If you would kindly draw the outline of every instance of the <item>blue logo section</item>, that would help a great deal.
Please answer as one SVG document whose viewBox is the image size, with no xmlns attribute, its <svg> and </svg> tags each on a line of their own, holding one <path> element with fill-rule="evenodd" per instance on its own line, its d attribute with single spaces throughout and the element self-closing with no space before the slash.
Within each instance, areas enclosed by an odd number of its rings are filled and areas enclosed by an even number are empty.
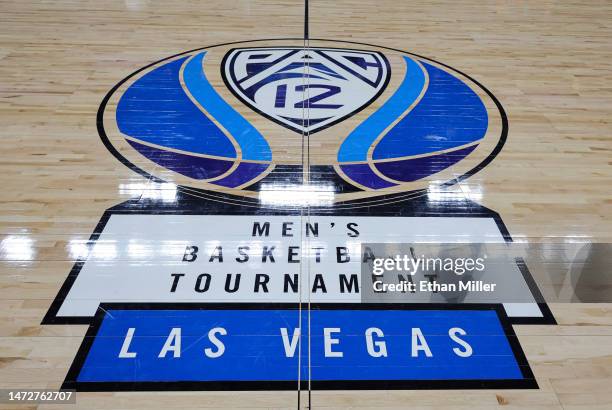
<svg viewBox="0 0 612 410">
<path fill-rule="evenodd" d="M 423 61 L 419 63 L 411 57 L 404 56 L 406 74 L 398 89 L 381 107 L 346 137 L 338 152 L 338 161 L 344 174 L 356 183 L 371 189 L 387 188 L 403 182 L 412 182 L 439 172 L 455 164 L 471 153 L 486 134 L 488 127 L 488 117 L 486 108 L 478 95 L 466 84 L 451 74 Z"/>
<path fill-rule="evenodd" d="M 118 307 L 104 306 L 93 334 L 86 338 L 79 354 L 83 361 L 74 363 L 65 385 L 83 386 L 89 383 L 147 383 L 155 382 L 198 383 L 198 388 L 206 389 L 206 383 L 246 383 L 251 387 L 260 382 L 273 387 L 275 382 L 293 382 L 287 385 L 277 384 L 278 388 L 294 388 L 298 375 L 298 363 L 302 363 L 302 381 L 308 378 L 308 346 L 310 342 L 310 376 L 315 383 L 332 388 L 336 382 L 347 388 L 365 381 L 395 384 L 407 381 L 401 388 L 411 388 L 416 381 L 495 382 L 517 383 L 532 382 L 529 372 L 511 329 L 500 322 L 501 309 L 459 307 L 450 311 L 442 308 L 412 307 L 408 310 L 398 306 L 367 310 L 362 306 L 320 307 L 310 312 L 310 341 L 308 335 L 308 311 L 302 311 L 301 347 L 298 343 L 300 313 L 295 307 L 271 308 L 259 306 L 240 308 L 201 305 L 184 309 L 159 306 L 151 310 L 137 304 Z"/>
<path fill-rule="evenodd" d="M 206 52 L 202 52 L 190 57 L 184 57 L 155 68 L 134 82 L 124 93 L 118 103 L 116 114 L 117 126 L 131 146 L 148 159 L 166 168 L 195 180 L 203 180 L 220 186 L 233 188 L 245 184 L 262 173 L 269 167 L 272 156 L 270 147 L 262 135 L 233 108 L 222 99 L 209 82 L 203 70 L 203 64 Z"/>
</svg>

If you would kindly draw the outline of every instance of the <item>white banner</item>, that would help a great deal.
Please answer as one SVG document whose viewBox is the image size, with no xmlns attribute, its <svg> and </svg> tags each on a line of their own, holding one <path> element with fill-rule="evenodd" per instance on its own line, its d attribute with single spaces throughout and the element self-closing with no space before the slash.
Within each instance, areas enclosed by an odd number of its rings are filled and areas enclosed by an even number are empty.
<svg viewBox="0 0 612 410">
<path fill-rule="evenodd" d="M 173 303 L 196 302 L 234 303 L 243 302 L 280 302 L 357 303 L 361 302 L 360 263 L 361 243 L 462 242 L 466 243 L 505 242 L 493 218 L 473 217 L 403 217 L 299 216 L 217 215 L 134 215 L 112 214 L 98 239 L 87 252 L 83 266 L 59 309 L 58 317 L 93 316 L 100 302 L 164 302 Z M 509 316 L 542 317 L 536 303 L 505 304 Z M 532 295 L 517 267 L 515 278 L 504 278 Z"/>
</svg>

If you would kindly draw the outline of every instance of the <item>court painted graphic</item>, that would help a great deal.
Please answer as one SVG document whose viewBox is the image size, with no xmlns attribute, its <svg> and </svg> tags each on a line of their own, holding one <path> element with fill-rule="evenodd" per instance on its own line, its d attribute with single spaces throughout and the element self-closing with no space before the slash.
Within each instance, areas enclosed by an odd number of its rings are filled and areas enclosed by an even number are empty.
<svg viewBox="0 0 612 410">
<path fill-rule="evenodd" d="M 90 329 L 64 387 L 85 390 L 111 389 L 118 390 L 151 390 L 162 386 L 176 389 L 225 390 L 246 390 L 259 389 L 294 390 L 297 385 L 296 377 L 299 372 L 305 388 L 310 377 L 313 389 L 399 389 L 448 387 L 461 388 L 534 388 L 537 384 L 502 310 L 494 306 L 408 306 L 396 305 L 392 307 L 339 305 L 314 306 L 309 315 L 300 313 L 296 305 L 242 305 L 231 307 L 215 305 L 185 305 L 180 309 L 171 309 L 163 305 L 101 305 L 95 324 Z M 311 355 L 298 347 L 310 345 Z M 310 335 L 302 332 L 310 320 Z"/>
<path fill-rule="evenodd" d="M 392 192 L 417 190 L 435 183 L 451 183 L 480 169 L 501 147 L 505 138 L 505 118 L 492 94 L 467 76 L 445 65 L 413 54 L 372 46 L 358 46 L 335 42 L 324 42 L 334 47 L 312 47 L 307 50 L 278 40 L 279 46 L 210 47 L 163 60 L 126 78 L 107 98 L 115 110 L 103 105 L 99 125 L 103 138 L 115 155 L 141 173 L 163 180 L 177 180 L 181 187 L 229 192 L 234 195 L 253 196 L 263 185 L 276 183 L 279 177 L 303 167 L 300 151 L 302 134 L 307 135 L 311 147 L 323 146 L 326 154 L 310 151 L 308 175 L 333 191 L 335 202 L 361 197 L 382 195 Z"/>
<path fill-rule="evenodd" d="M 129 168 L 147 178 L 137 197 L 106 210 L 87 243 L 70 247 L 76 261 L 42 323 L 91 325 L 63 385 L 80 390 L 203 390 L 290 389 L 310 377 L 314 389 L 538 388 L 511 325 L 555 322 L 526 266 L 514 258 L 494 280 L 512 291 L 512 298 L 502 290 L 483 300 L 472 294 L 441 303 L 440 295 L 426 294 L 384 303 L 365 301 L 362 292 L 368 281 L 360 276 L 362 243 L 420 243 L 424 242 L 505 243 L 513 241 L 500 216 L 466 196 L 444 191 L 487 166 L 502 149 L 509 129 L 503 107 L 490 91 L 468 75 L 435 60 L 409 52 L 366 44 L 315 39 L 306 51 L 298 39 L 253 41 L 211 46 L 180 53 L 138 69 L 111 88 L 100 105 L 97 118 L 98 134 L 111 154 Z M 297 348 L 311 342 L 311 352 Z"/>
</svg>

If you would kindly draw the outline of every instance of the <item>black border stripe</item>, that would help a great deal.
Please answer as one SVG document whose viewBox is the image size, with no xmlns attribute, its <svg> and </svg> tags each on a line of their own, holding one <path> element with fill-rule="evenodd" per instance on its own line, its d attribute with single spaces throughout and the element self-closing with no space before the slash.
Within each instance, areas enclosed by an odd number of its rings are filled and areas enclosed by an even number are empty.
<svg viewBox="0 0 612 410">
<path fill-rule="evenodd" d="M 305 5 L 304 3 L 305 8 L 304 15 L 304 39 L 305 41 L 309 39 L 309 0 L 305 0 Z"/>
<path fill-rule="evenodd" d="M 58 313 L 64 301 L 71 289 L 85 263 L 95 244 L 102 233 L 112 214 L 109 210 L 106 210 L 91 235 L 86 245 L 87 251 L 87 256 L 81 257 L 76 261 L 41 322 L 41 325 L 54 324 L 89 324 L 92 318 L 86 317 L 59 317 Z"/>
<path fill-rule="evenodd" d="M 240 381 L 198 382 L 190 381 L 168 382 L 78 382 L 77 378 L 97 335 L 107 310 L 119 309 L 176 310 L 201 310 L 205 309 L 224 310 L 249 309 L 253 310 L 282 309 L 299 310 L 299 304 L 277 303 L 246 303 L 242 304 L 192 303 L 177 304 L 173 303 L 109 303 L 99 305 L 94 322 L 88 329 L 83 341 L 62 385 L 62 389 L 75 389 L 79 391 L 157 391 L 180 390 L 192 391 L 197 390 L 205 391 L 295 390 L 297 381 Z M 538 384 L 502 304 L 397 304 L 388 306 L 379 304 L 355 304 L 339 303 L 337 304 L 311 304 L 312 310 L 334 310 L 338 309 L 371 310 L 494 310 L 506 336 L 522 375 L 524 379 L 472 380 L 367 380 L 311 381 L 313 390 L 377 390 L 386 389 L 390 390 L 477 389 L 539 389 Z M 307 381 L 302 381 L 302 389 L 308 389 Z"/>
</svg>

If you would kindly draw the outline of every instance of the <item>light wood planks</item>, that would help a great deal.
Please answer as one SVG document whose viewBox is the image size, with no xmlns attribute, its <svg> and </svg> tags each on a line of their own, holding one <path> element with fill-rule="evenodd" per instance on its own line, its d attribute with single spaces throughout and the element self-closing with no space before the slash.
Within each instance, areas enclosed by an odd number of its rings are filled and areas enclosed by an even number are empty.
<svg viewBox="0 0 612 410">
<path fill-rule="evenodd" d="M 303 28 L 303 3 L 295 1 L 203 1 L 167 2 L 143 0 L 109 1 L 58 1 L 50 2 L 0 1 L 0 203 L 0 240 L 10 237 L 28 241 L 30 252 L 12 256 L 0 248 L 0 387 L 57 388 L 61 383 L 85 332 L 85 326 L 39 326 L 41 319 L 74 262 L 69 245 L 86 241 L 105 208 L 142 193 L 146 181 L 116 161 L 99 141 L 95 126 L 95 113 L 104 94 L 127 74 L 153 61 L 187 49 L 224 42 L 265 38 L 301 37 Z M 316 38 L 357 41 L 407 50 L 440 60 L 481 80 L 501 101 L 509 114 L 510 132 L 506 147 L 489 167 L 459 185 L 465 195 L 499 212 L 514 237 L 537 241 L 543 238 L 585 238 L 600 242 L 612 240 L 612 142 L 612 4 L 608 2 L 498 1 L 311 1 L 311 35 Z M 559 326 L 515 326 L 519 338 L 540 384 L 540 390 L 341 392 L 313 392 L 313 408 L 445 408 L 484 409 L 493 407 L 543 409 L 612 408 L 612 305 L 552 305 Z M 79 393 L 77 409 L 182 408 L 295 408 L 296 392 L 157 392 L 153 393 Z"/>
</svg>

